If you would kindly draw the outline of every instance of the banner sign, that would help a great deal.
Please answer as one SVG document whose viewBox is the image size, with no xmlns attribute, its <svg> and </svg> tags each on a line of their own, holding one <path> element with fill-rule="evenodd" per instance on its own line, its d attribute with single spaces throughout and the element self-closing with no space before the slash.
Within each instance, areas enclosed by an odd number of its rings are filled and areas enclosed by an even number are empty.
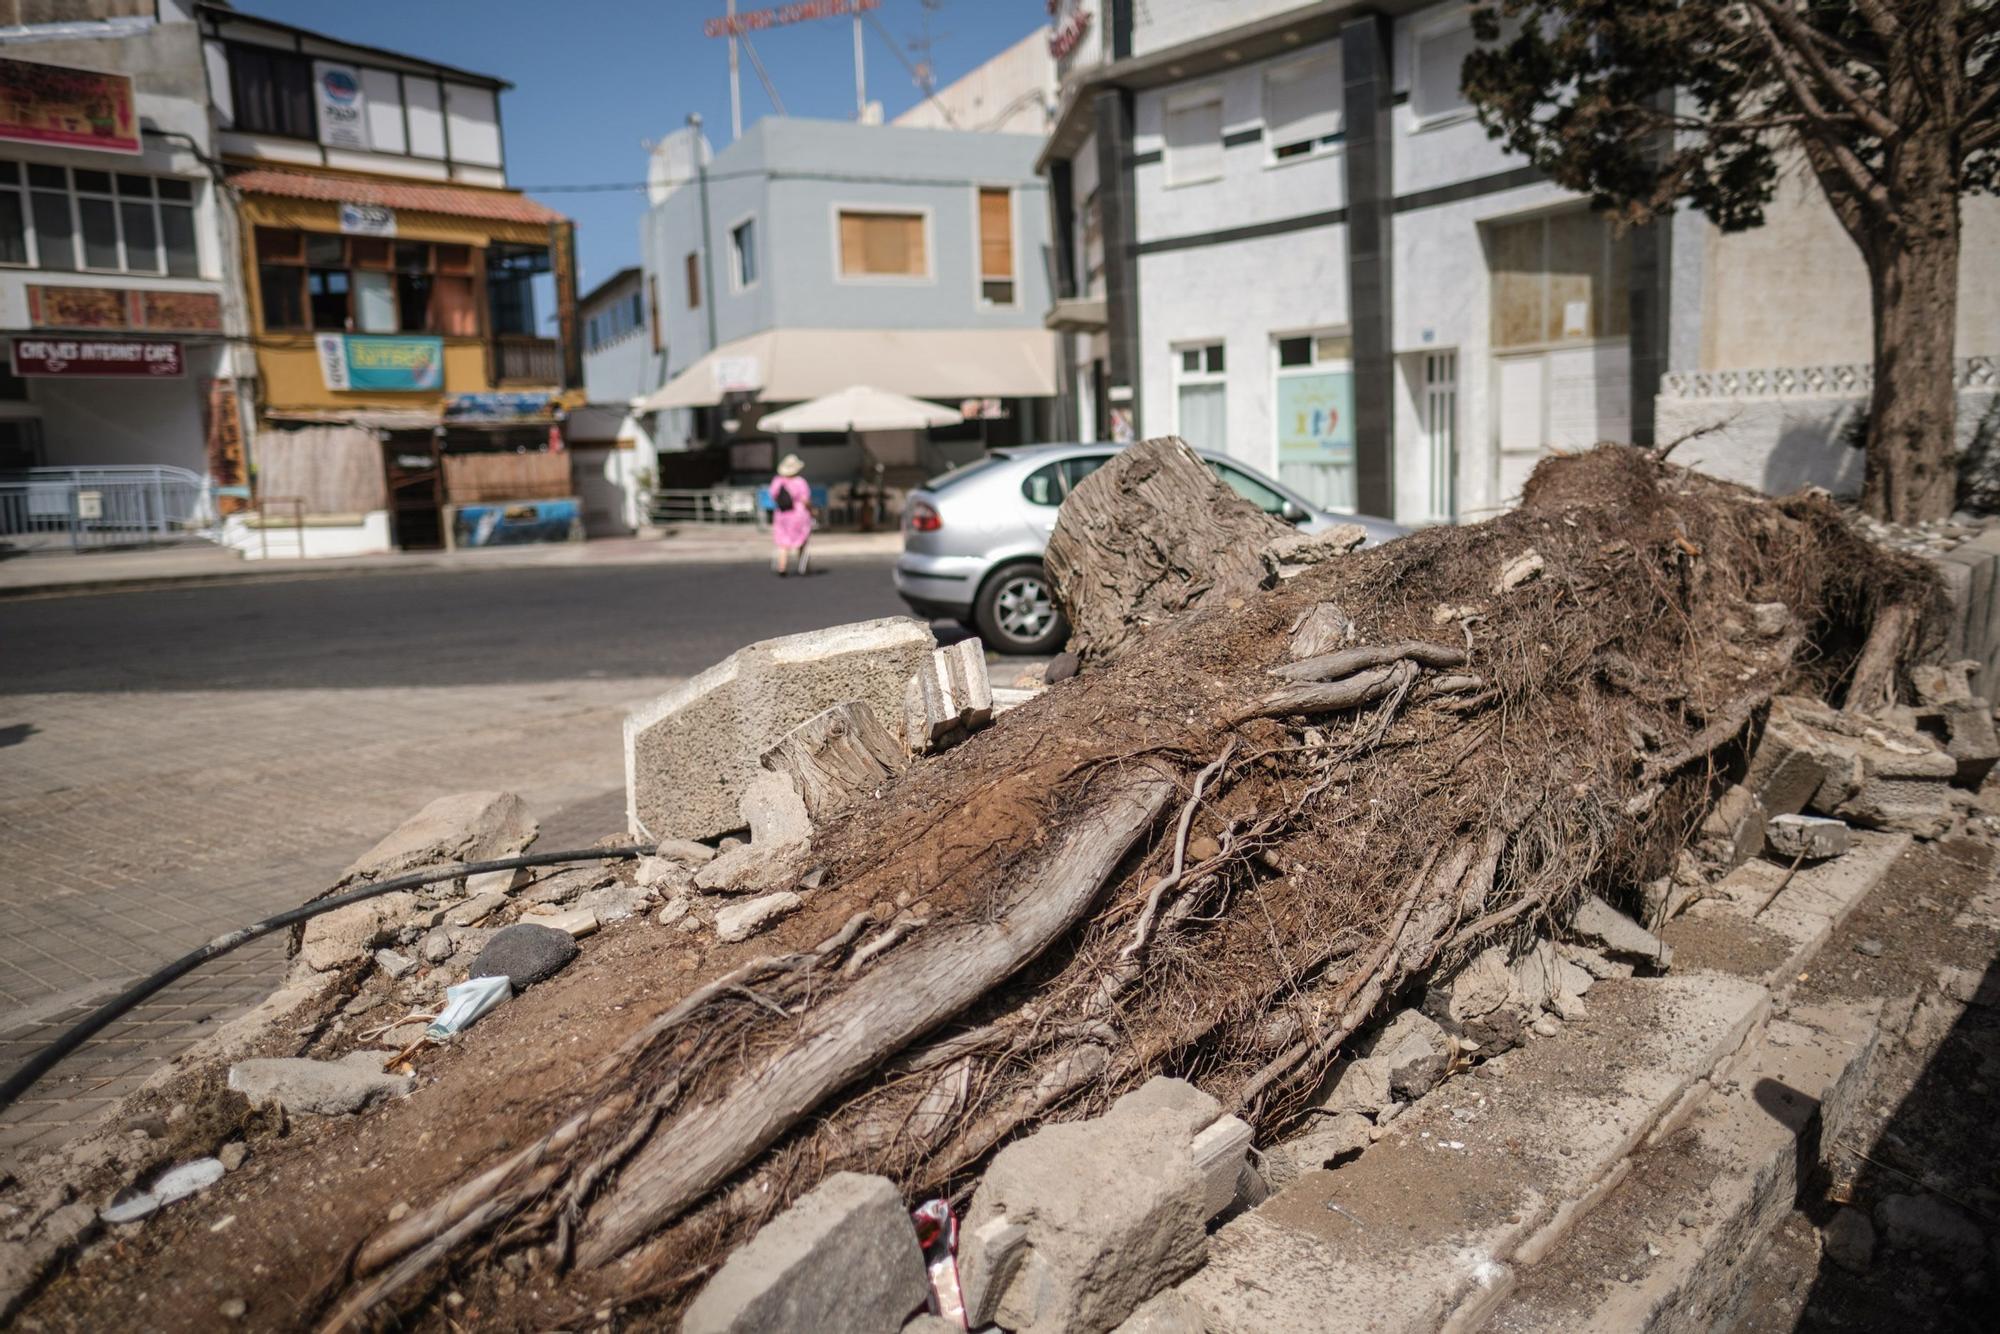
<svg viewBox="0 0 2000 1334">
<path fill-rule="evenodd" d="M 760 360 L 753 356 L 735 356 L 731 357 L 719 357 L 711 364 L 715 391 L 722 393 L 754 390 L 760 388 L 762 383 Z"/>
<path fill-rule="evenodd" d="M 437 392 L 443 388 L 443 345 L 441 337 L 403 337 L 321 334 L 314 337 L 325 388 L 340 391 Z"/>
<path fill-rule="evenodd" d="M 355 66 L 315 60 L 313 67 L 315 92 L 318 105 L 319 142 L 328 146 L 366 150 L 372 147 L 366 121 L 366 111 L 359 70 Z"/>
<path fill-rule="evenodd" d="M 394 238 L 397 234 L 395 214 L 393 210 L 382 206 L 342 202 L 339 206 L 339 230 L 346 234 Z"/>
<path fill-rule="evenodd" d="M 14 375 L 26 377 L 111 377 L 176 378 L 185 374 L 181 343 L 152 340 L 100 341 L 27 337 L 12 339 L 11 355 Z"/>
<path fill-rule="evenodd" d="M 137 329 L 192 332 L 221 332 L 222 324 L 220 296 L 214 293 L 161 291 L 29 284 L 26 288 L 30 324 L 38 328 L 81 329 Z"/>
<path fill-rule="evenodd" d="M 134 105 L 133 83 L 129 76 L 0 58 L 0 140 L 68 146 L 137 155 L 143 147 Z"/>
<path fill-rule="evenodd" d="M 749 33 L 810 20 L 843 17 L 863 14 L 880 8 L 881 0 L 801 0 L 797 2 L 710 19 L 704 22 L 704 35 L 711 38 L 741 36 Z"/>
<path fill-rule="evenodd" d="M 1279 376 L 1277 380 L 1276 420 L 1279 462 L 1351 465 L 1354 459 L 1353 408 L 1353 374 L 1348 371 Z"/>
<path fill-rule="evenodd" d="M 473 421 L 494 422 L 548 419 L 553 410 L 552 396 L 544 392 L 489 392 L 453 395 L 447 400 L 444 417 L 448 421 L 468 422 Z"/>
</svg>

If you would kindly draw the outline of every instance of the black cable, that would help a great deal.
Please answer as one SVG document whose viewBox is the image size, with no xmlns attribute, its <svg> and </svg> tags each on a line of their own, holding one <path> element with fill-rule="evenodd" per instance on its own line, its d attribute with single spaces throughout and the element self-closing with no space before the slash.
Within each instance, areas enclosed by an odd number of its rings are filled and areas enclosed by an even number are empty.
<svg viewBox="0 0 2000 1334">
<path fill-rule="evenodd" d="M 622 860 L 654 853 L 654 844 L 544 853 L 483 862 L 458 864 L 396 877 L 307 903 L 218 937 L 154 973 L 104 1004 L 34 1055 L 0 1085 L 0 1111 L 11 1105 L 46 1073 L 107 1025 L 198 966 L 257 938 L 336 909 L 389 892 L 487 872 L 551 865 L 575 861 Z"/>
</svg>

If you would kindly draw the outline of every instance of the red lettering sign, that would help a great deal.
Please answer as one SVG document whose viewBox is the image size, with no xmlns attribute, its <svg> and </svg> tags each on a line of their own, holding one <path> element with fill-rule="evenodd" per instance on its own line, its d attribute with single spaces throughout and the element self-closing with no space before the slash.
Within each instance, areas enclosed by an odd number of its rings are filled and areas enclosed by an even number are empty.
<svg viewBox="0 0 2000 1334">
<path fill-rule="evenodd" d="M 799 2 L 705 20 L 704 35 L 710 38 L 741 35 L 810 20 L 857 15 L 880 8 L 881 0 L 799 0 Z"/>
<path fill-rule="evenodd" d="M 16 376 L 177 378 L 185 374 L 181 343 L 155 340 L 107 341 L 18 336 L 12 340 L 12 366 Z"/>
</svg>

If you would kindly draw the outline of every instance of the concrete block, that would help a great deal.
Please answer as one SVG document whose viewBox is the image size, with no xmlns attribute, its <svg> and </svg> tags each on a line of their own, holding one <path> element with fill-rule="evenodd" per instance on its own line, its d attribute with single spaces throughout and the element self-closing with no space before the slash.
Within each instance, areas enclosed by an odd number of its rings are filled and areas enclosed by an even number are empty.
<svg viewBox="0 0 2000 1334">
<path fill-rule="evenodd" d="M 1817 702 L 1781 698 L 1774 702 L 1757 747 L 1751 758 L 1744 784 L 1770 815 L 1798 813 L 1806 807 L 1834 767 L 1835 760 L 1826 751 L 1817 734 L 1793 717 L 1792 704 Z"/>
<path fill-rule="evenodd" d="M 974 1198 L 963 1229 L 960 1262 L 968 1313 L 974 1327 L 993 1320 L 1007 1329 L 1039 1334 L 1076 1329 L 1110 1329 L 1161 1290 L 1197 1268 L 1205 1257 L 1212 1185 L 1195 1159 L 1194 1142 L 1217 1121 L 1218 1104 L 1183 1081 L 1155 1078 L 1091 1121 L 1053 1125 L 1004 1148 L 994 1159 Z M 1228 1147 L 1236 1133 L 1225 1129 L 1203 1143 L 1209 1151 Z"/>
<path fill-rule="evenodd" d="M 475 895 L 464 902 L 445 910 L 442 916 L 442 924 L 448 927 L 455 926 L 462 927 L 477 924 L 507 902 L 507 895 L 502 892 L 489 890 Z"/>
<path fill-rule="evenodd" d="M 1945 749 L 1957 766 L 1952 781 L 1954 785 L 1970 790 L 1979 788 L 2000 758 L 2000 734 L 1996 734 L 1991 708 L 1986 700 L 1978 698 L 1948 699 L 1936 708 L 1946 738 Z"/>
<path fill-rule="evenodd" d="M 417 900 L 407 892 L 393 891 L 322 914 L 304 923 L 299 958 L 315 972 L 330 972 L 369 956 L 376 947 L 392 944 L 405 919 L 417 911 Z"/>
<path fill-rule="evenodd" d="M 1783 861 L 1801 857 L 1808 861 L 1824 860 L 1844 854 L 1851 845 L 1851 832 L 1844 822 L 1828 818 L 1802 815 L 1781 815 L 1769 820 L 1766 827 L 1766 839 L 1772 854 Z"/>
<path fill-rule="evenodd" d="M 863 1334 L 899 1334 L 909 1316 L 929 1300 L 929 1278 L 909 1215 L 894 1185 L 883 1177 L 837 1172 L 782 1212 L 732 1255 L 691 1303 L 681 1325 L 683 1334 L 777 1334 L 781 1331 L 837 1330 Z"/>
<path fill-rule="evenodd" d="M 1206 1184 L 1206 1207 L 1211 1218 L 1227 1210 L 1236 1200 L 1241 1183 L 1242 1173 L 1253 1138 L 1251 1128 L 1238 1117 L 1224 1115 L 1198 1134 L 1190 1145 L 1193 1159 Z"/>
<path fill-rule="evenodd" d="M 627 718 L 624 728 L 628 827 L 640 838 L 705 839 L 740 828 L 739 800 L 759 769 L 760 756 L 788 732 L 824 709 L 849 701 L 867 702 L 882 717 L 900 716 L 904 684 L 936 649 L 927 624 L 899 616 L 750 644 Z"/>
<path fill-rule="evenodd" d="M 764 770 L 749 780 L 738 803 L 739 820 L 751 831 L 751 846 L 772 850 L 806 843 L 812 835 L 812 821 L 806 804 L 789 774 Z"/>
<path fill-rule="evenodd" d="M 1725 789 L 1697 832 L 1696 849 L 1705 861 L 1726 870 L 1739 866 L 1761 852 L 1767 815 L 1763 804 L 1749 787 L 1738 784 Z"/>
<path fill-rule="evenodd" d="M 492 792 L 463 792 L 433 800 L 345 869 L 340 884 L 381 880 L 445 863 L 503 859 L 519 855 L 536 839 L 538 826 L 519 797 L 512 793 Z"/>
</svg>

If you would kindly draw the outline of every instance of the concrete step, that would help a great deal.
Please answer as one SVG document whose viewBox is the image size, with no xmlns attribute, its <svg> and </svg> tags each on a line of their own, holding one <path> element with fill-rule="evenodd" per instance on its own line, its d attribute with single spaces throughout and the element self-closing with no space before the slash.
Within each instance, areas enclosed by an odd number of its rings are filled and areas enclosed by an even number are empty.
<svg viewBox="0 0 2000 1334">
<path fill-rule="evenodd" d="M 1800 1008 L 1770 1022 L 1707 1097 L 1688 1125 L 1641 1154 L 1622 1183 L 1540 1264 L 1520 1274 L 1520 1284 L 1482 1324 L 1491 1334 L 1540 1334 L 1545 1331 L 1600 1331 L 1604 1334 L 1698 1334 L 1722 1326 L 1739 1303 L 1754 1263 L 1777 1224 L 1790 1212 L 1823 1142 L 1834 1140 L 1868 1084 L 1867 1071 L 1878 1034 L 1879 1005 Z"/>
<path fill-rule="evenodd" d="M 1676 950 L 1677 972 L 1669 977 L 1601 981 L 1588 993 L 1589 1015 L 1446 1084 L 1392 1122 L 1381 1140 L 1339 1170 L 1311 1172 L 1215 1234 L 1208 1266 L 1181 1285 L 1213 1333 L 1342 1325 L 1386 1331 L 1480 1328 L 1513 1292 L 1520 1271 L 1544 1261 L 1632 1169 L 1637 1155 L 1684 1130 L 1740 1062 L 1754 1062 L 1773 1003 L 1908 844 L 1907 836 L 1860 836 L 1853 851 L 1834 862 L 1802 870 L 1766 908 L 1785 870 L 1756 862 L 1740 869 L 1665 934 Z"/>
</svg>

